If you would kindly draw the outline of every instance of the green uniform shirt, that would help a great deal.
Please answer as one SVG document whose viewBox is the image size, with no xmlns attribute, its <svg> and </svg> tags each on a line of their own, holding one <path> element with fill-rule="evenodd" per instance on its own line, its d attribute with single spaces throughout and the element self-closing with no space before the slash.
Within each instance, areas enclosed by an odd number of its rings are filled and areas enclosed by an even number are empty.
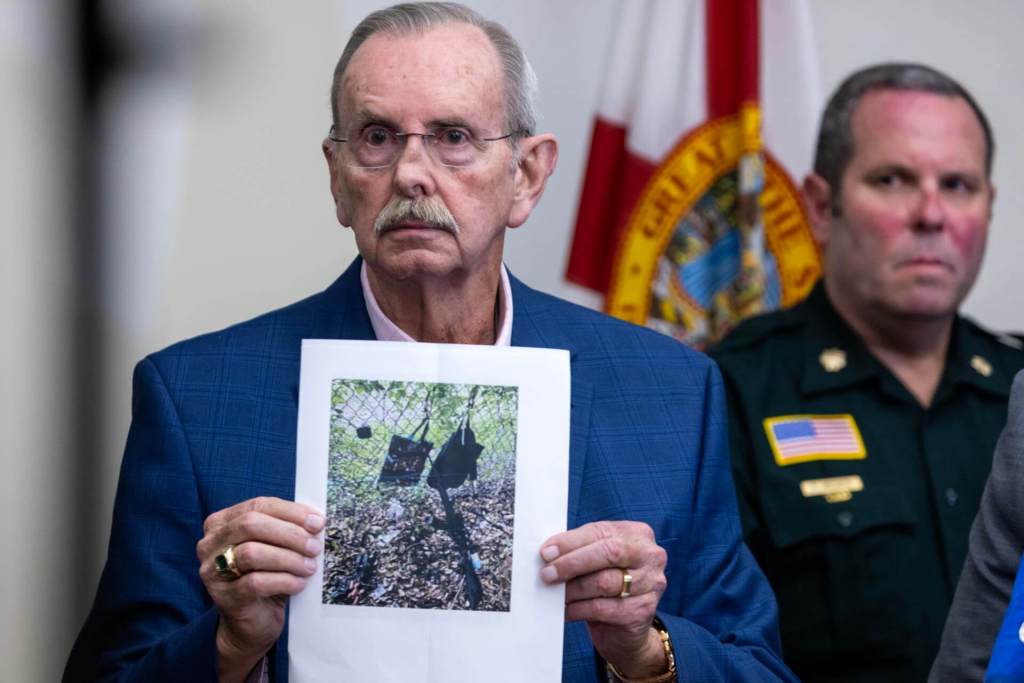
<svg viewBox="0 0 1024 683">
<path fill-rule="evenodd" d="M 725 378 L 729 403 L 731 450 L 745 537 L 775 591 L 779 604 L 784 659 L 804 681 L 924 681 L 939 645 L 944 621 L 966 555 L 968 534 L 990 469 L 995 442 L 1005 423 L 1010 386 L 1016 371 L 1024 366 L 1024 351 L 1018 338 L 992 335 L 965 318 L 956 318 L 946 365 L 931 406 L 926 409 L 869 351 L 833 309 L 820 281 L 806 301 L 793 308 L 744 321 L 713 353 Z"/>
</svg>

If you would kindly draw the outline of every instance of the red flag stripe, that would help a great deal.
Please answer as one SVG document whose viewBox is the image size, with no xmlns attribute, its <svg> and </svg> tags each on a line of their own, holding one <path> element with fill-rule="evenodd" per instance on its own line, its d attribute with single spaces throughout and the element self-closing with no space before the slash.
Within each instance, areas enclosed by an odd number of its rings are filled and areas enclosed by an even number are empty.
<svg viewBox="0 0 1024 683">
<path fill-rule="evenodd" d="M 637 201 L 646 183 L 656 169 L 655 165 L 630 153 L 626 146 L 626 128 L 597 118 L 595 122 L 590 148 L 588 164 L 581 193 L 587 200 L 580 203 L 565 277 L 570 281 L 606 294 L 613 262 L 609 256 L 618 242 L 630 210 Z"/>
<path fill-rule="evenodd" d="M 759 13 L 758 0 L 705 0 L 707 69 L 706 81 L 709 119 L 736 113 L 743 102 L 754 102 L 758 101 L 759 53 Z"/>
</svg>

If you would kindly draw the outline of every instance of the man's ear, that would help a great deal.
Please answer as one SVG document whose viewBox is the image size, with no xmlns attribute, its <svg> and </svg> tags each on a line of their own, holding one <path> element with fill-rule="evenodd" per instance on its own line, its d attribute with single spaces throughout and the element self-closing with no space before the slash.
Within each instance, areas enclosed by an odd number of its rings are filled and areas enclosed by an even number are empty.
<svg viewBox="0 0 1024 683">
<path fill-rule="evenodd" d="M 552 134 L 543 134 L 518 140 L 520 158 L 515 171 L 514 193 L 507 224 L 510 228 L 518 227 L 525 222 L 543 194 L 547 179 L 554 170 L 558 154 L 557 141 Z"/>
<path fill-rule="evenodd" d="M 833 216 L 832 209 L 833 201 L 832 190 L 828 182 L 814 172 L 806 176 L 803 183 L 803 196 L 805 209 L 808 215 L 812 231 L 819 244 L 823 247 L 828 244 Z"/>
<path fill-rule="evenodd" d="M 335 204 L 337 219 L 342 226 L 347 227 L 351 226 L 351 220 L 345 205 L 341 188 L 342 181 L 338 168 L 340 161 L 337 154 L 337 143 L 326 136 L 322 143 L 322 150 L 329 170 L 330 186 L 331 194 Z"/>
</svg>

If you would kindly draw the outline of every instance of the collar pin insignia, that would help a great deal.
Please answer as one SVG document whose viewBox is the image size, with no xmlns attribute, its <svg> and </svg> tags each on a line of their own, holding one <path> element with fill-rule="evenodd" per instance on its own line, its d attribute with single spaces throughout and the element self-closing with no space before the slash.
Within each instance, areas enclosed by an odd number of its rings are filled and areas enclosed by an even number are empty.
<svg viewBox="0 0 1024 683">
<path fill-rule="evenodd" d="M 818 358 L 821 365 L 826 372 L 833 373 L 839 372 L 846 367 L 847 363 L 846 351 L 834 347 L 823 350 Z"/>
<path fill-rule="evenodd" d="M 976 355 L 971 358 L 970 365 L 975 371 L 984 377 L 989 377 L 992 373 L 993 368 L 990 362 L 980 355 Z"/>
</svg>

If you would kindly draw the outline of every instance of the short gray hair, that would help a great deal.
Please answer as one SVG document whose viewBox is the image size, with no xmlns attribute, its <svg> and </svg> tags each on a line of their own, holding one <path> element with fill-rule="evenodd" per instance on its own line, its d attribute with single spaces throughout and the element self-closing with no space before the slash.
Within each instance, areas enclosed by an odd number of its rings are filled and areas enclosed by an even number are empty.
<svg viewBox="0 0 1024 683">
<path fill-rule="evenodd" d="M 424 2 L 399 4 L 371 13 L 354 29 L 335 68 L 330 94 L 333 125 L 338 128 L 340 121 L 338 101 L 345 71 L 355 52 L 368 38 L 377 33 L 399 36 L 421 33 L 433 28 L 452 23 L 463 23 L 478 27 L 484 32 L 497 52 L 504 76 L 507 132 L 515 139 L 533 135 L 536 127 L 534 98 L 537 87 L 536 75 L 519 45 L 507 30 L 498 23 L 486 19 L 473 10 L 457 3 L 441 2 Z"/>
<path fill-rule="evenodd" d="M 869 92 L 881 90 L 913 91 L 939 94 L 963 99 L 975 114 L 983 130 L 986 143 L 986 174 L 991 175 L 995 144 L 992 131 L 986 116 L 969 92 L 951 77 L 931 67 L 914 63 L 884 63 L 862 69 L 847 77 L 832 94 L 825 108 L 818 137 L 813 171 L 828 183 L 832 191 L 832 209 L 834 214 L 840 214 L 840 193 L 841 179 L 853 154 L 852 117 L 862 97 Z"/>
</svg>

